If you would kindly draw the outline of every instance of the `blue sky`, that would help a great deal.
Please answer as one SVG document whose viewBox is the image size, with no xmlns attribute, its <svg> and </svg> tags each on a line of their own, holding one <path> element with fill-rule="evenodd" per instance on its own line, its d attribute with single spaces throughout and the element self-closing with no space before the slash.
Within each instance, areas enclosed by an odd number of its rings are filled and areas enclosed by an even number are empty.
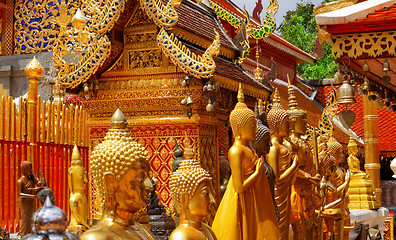
<svg viewBox="0 0 396 240">
<path fill-rule="evenodd" d="M 307 2 L 309 1 L 307 0 L 278 0 L 279 8 L 279 9 L 276 15 L 276 23 L 278 27 L 280 25 L 284 15 L 285 15 L 288 10 L 295 10 L 297 3 L 302 2 Z M 258 0 L 230 0 L 233 2 L 243 9 L 244 4 L 251 15 Z M 269 3 L 269 0 L 261 0 L 264 7 L 261 17 L 262 18 L 263 18 L 265 11 L 265 10 Z M 316 6 L 320 5 L 320 3 L 324 0 L 310 0 L 309 2 L 312 2 Z"/>
</svg>

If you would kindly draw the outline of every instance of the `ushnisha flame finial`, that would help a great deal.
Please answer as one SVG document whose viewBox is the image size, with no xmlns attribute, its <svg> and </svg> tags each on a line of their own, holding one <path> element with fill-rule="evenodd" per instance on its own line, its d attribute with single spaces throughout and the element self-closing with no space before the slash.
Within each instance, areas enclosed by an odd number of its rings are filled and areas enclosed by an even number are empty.
<svg viewBox="0 0 396 240">
<path fill-rule="evenodd" d="M 275 88 L 273 98 L 274 105 L 275 103 L 279 104 L 281 101 L 281 99 L 277 88 Z"/>
<path fill-rule="evenodd" d="M 290 79 L 288 74 L 287 73 L 288 85 L 289 102 L 289 109 L 292 110 L 297 110 L 298 108 L 298 104 L 296 100 L 296 98 L 294 94 L 294 90 L 291 84 Z"/>
<path fill-rule="evenodd" d="M 29 79 L 37 79 L 41 77 L 42 77 L 43 73 L 44 73 L 44 69 L 40 63 L 36 58 L 34 55 L 34 58 L 29 62 L 25 68 L 25 73 Z"/>
<path fill-rule="evenodd" d="M 127 130 L 127 120 L 125 116 L 121 110 L 119 109 L 117 109 L 113 115 L 110 121 L 110 130 L 120 130 L 122 129 Z"/>
<path fill-rule="evenodd" d="M 77 144 L 76 146 L 75 144 L 72 152 L 71 165 L 74 166 L 82 166 L 83 164 L 80 153 L 78 149 Z"/>
<path fill-rule="evenodd" d="M 303 110 L 298 108 L 298 105 L 295 94 L 294 95 L 294 90 L 291 84 L 289 77 L 289 75 L 287 75 L 288 81 L 288 90 L 289 98 L 288 96 L 289 104 L 289 108 L 288 112 L 291 120 L 295 120 L 297 118 L 306 118 L 306 112 Z"/>
<path fill-rule="evenodd" d="M 239 85 L 238 94 L 237 96 L 238 102 L 244 102 L 244 93 L 242 88 L 242 84 L 240 83 Z"/>
<path fill-rule="evenodd" d="M 347 147 L 356 146 L 357 146 L 357 144 L 355 140 L 353 138 L 352 134 L 352 130 L 350 130 L 350 137 L 349 142 Z"/>
</svg>

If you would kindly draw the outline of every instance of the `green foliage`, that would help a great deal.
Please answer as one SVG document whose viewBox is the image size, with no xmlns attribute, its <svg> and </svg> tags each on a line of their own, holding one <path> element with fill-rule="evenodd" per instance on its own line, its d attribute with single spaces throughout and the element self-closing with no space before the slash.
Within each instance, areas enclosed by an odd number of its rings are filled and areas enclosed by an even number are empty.
<svg viewBox="0 0 396 240">
<path fill-rule="evenodd" d="M 314 14 L 313 13 L 314 6 L 311 2 L 301 3 L 297 3 L 296 10 L 292 11 L 288 11 L 284 17 L 284 19 L 278 29 L 279 32 L 282 37 L 297 47 L 308 53 L 312 53 L 314 49 L 318 35 Z M 337 66 L 331 54 L 331 45 L 326 42 L 324 46 L 325 52 L 325 56 L 313 65 L 305 64 L 297 64 L 297 74 L 305 79 L 315 79 L 332 78 L 336 70 Z M 327 0 L 324 2 L 328 2 L 332 0 Z"/>
</svg>

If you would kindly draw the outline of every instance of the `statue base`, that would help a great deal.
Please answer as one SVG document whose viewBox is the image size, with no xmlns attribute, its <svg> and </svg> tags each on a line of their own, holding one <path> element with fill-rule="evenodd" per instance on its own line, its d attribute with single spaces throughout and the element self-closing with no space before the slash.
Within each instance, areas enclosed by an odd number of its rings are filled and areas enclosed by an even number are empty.
<svg viewBox="0 0 396 240">
<path fill-rule="evenodd" d="M 370 227 L 374 227 L 374 226 L 378 225 L 382 235 L 382 237 L 385 229 L 384 223 L 385 219 L 389 214 L 389 210 L 386 208 L 382 207 L 376 210 L 362 209 L 350 209 L 350 217 L 351 225 L 353 224 L 353 220 L 356 219 L 357 225 L 362 224 L 369 224 Z M 349 232 L 349 239 L 356 239 L 359 233 L 356 229 Z"/>
<path fill-rule="evenodd" d="M 348 191 L 349 195 L 349 201 L 348 208 L 351 209 L 377 209 L 381 206 L 380 202 L 378 202 L 375 195 L 375 191 L 371 180 L 364 178 L 363 177 L 359 178 L 352 176 L 352 177 Z"/>
<path fill-rule="evenodd" d="M 85 226 L 81 225 L 70 225 L 72 226 L 68 226 L 67 230 L 71 233 L 75 234 L 79 236 L 83 234 L 87 229 Z"/>
</svg>

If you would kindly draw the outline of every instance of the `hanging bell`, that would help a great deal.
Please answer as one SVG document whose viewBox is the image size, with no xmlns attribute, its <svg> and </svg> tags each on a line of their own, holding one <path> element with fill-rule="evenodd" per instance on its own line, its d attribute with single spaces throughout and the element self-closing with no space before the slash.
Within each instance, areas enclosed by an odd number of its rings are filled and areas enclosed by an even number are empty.
<svg viewBox="0 0 396 240">
<path fill-rule="evenodd" d="M 355 96 L 355 90 L 352 85 L 351 87 L 349 80 L 345 78 L 342 85 L 337 92 L 337 100 L 339 104 L 352 104 L 356 103 Z"/>
<path fill-rule="evenodd" d="M 367 94 L 369 90 L 369 83 L 367 77 L 365 77 L 364 82 L 362 86 L 359 90 L 359 92 L 363 94 L 363 95 L 367 95 Z"/>
<path fill-rule="evenodd" d="M 364 72 L 369 72 L 370 70 L 370 68 L 365 59 L 364 62 L 364 63 L 362 67 Z"/>
<path fill-rule="evenodd" d="M 182 105 L 186 106 L 187 104 L 187 97 L 185 98 L 181 101 L 181 105 Z"/>
<path fill-rule="evenodd" d="M 186 99 L 186 105 L 189 106 L 194 103 L 194 102 L 193 98 L 189 95 L 188 96 Z"/>
<path fill-rule="evenodd" d="M 214 110 L 214 104 L 210 103 L 212 102 L 210 100 L 206 107 L 206 111 L 211 112 L 215 111 Z"/>
<path fill-rule="evenodd" d="M 213 85 L 209 82 L 208 82 L 206 90 L 209 92 L 213 90 Z"/>
<path fill-rule="evenodd" d="M 389 70 L 389 62 L 388 64 L 386 57 L 383 64 L 383 69 L 382 67 L 383 72 L 388 72 Z"/>
</svg>

